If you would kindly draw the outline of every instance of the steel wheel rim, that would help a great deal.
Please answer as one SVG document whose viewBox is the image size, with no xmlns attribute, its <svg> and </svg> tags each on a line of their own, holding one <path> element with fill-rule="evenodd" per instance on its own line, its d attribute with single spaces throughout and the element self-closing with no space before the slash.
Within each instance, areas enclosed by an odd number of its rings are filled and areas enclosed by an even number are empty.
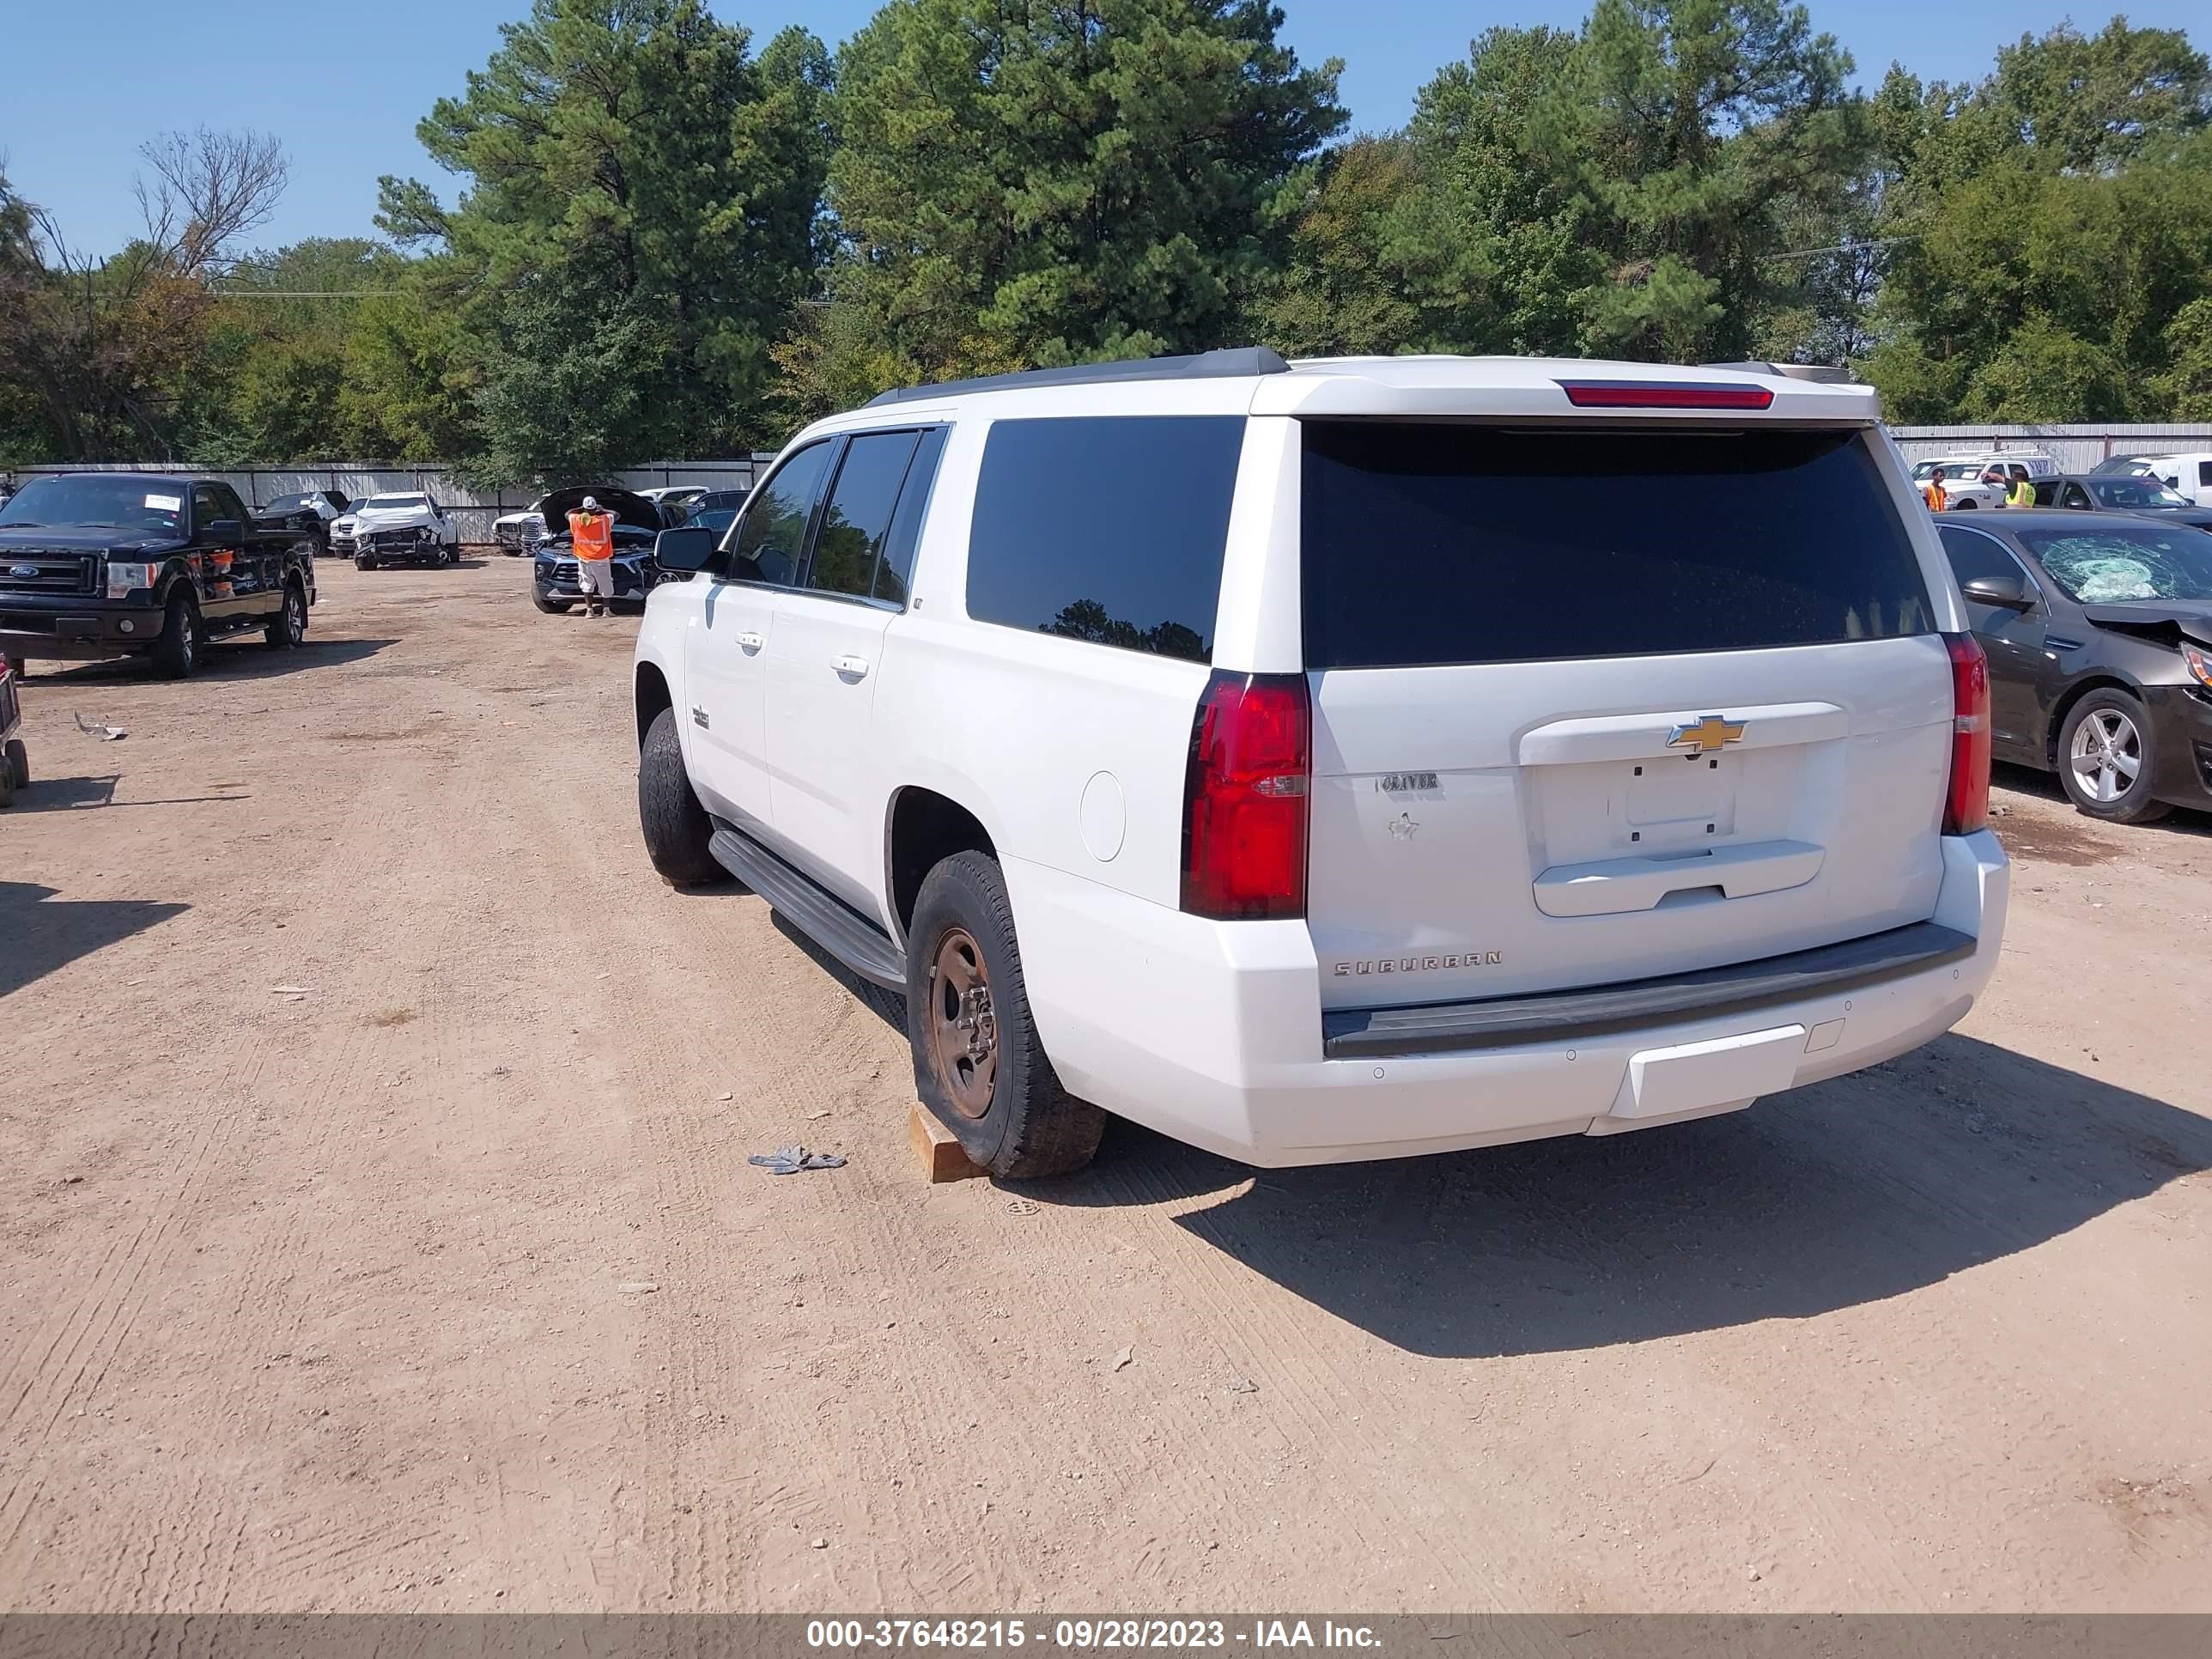
<svg viewBox="0 0 2212 1659">
<path fill-rule="evenodd" d="M 2118 802 L 2133 787 L 2140 775 L 2143 759 L 2141 732 L 2134 721 L 2123 711 L 2108 708 L 2094 710 L 2078 725 L 2069 748 L 2069 764 L 2076 789 L 2095 803 L 2108 805 Z"/>
<path fill-rule="evenodd" d="M 969 1119 L 981 1118 L 989 1108 L 995 1082 L 998 1036 L 988 965 L 979 945 L 966 930 L 953 927 L 943 935 L 932 966 L 928 990 L 928 1012 L 934 1060 L 957 1110 Z"/>
</svg>

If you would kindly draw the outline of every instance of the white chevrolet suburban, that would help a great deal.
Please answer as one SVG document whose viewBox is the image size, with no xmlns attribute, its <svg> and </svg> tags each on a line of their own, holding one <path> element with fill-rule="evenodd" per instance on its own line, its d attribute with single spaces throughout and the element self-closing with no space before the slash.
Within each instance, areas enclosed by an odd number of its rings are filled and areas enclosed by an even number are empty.
<svg viewBox="0 0 2212 1659">
<path fill-rule="evenodd" d="M 920 1097 L 983 1166 L 1009 1177 L 1068 1171 L 1092 1155 L 1106 1111 L 1261 1166 L 1393 1157 L 1566 1133 L 1610 1133 L 1717 1113 L 1891 1057 L 1940 1034 L 1966 1012 L 1997 963 L 2008 868 L 1986 820 L 1989 682 L 1948 565 L 1868 390 L 1749 372 L 1515 359 L 1425 357 L 1300 362 L 1249 350 L 1003 376 L 893 392 L 802 431 L 726 531 L 665 531 L 634 664 L 641 817 L 653 864 L 678 884 L 734 874 L 859 978 L 902 994 Z"/>
</svg>

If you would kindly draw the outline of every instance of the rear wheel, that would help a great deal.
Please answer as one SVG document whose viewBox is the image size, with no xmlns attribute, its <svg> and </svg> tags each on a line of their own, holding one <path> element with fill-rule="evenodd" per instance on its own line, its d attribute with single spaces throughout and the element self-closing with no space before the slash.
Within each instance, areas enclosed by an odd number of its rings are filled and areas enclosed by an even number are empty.
<svg viewBox="0 0 2212 1659">
<path fill-rule="evenodd" d="M 1099 1143 L 1106 1114 L 1065 1091 L 1043 1049 L 1030 1009 L 1010 905 L 998 864 L 986 854 L 967 851 L 939 863 L 921 884 L 908 937 L 907 1021 L 920 1099 L 960 1140 L 971 1159 L 998 1176 L 1023 1179 L 1069 1173 L 1091 1162 Z"/>
<path fill-rule="evenodd" d="M 12 781 L 16 788 L 27 787 L 32 781 L 26 745 L 21 738 L 9 739 L 0 755 L 4 755 L 4 765 L 0 767 Z"/>
<path fill-rule="evenodd" d="M 708 850 L 714 827 L 688 781 L 673 709 L 662 709 L 650 723 L 639 756 L 638 798 L 641 824 L 650 861 L 663 878 L 673 884 L 701 884 L 726 878 L 723 870 Z"/>
<path fill-rule="evenodd" d="M 297 583 L 287 583 L 282 608 L 278 615 L 269 623 L 264 630 L 264 641 L 270 648 L 287 649 L 295 647 L 303 641 L 307 625 L 307 607 L 303 592 Z"/>
<path fill-rule="evenodd" d="M 198 667 L 204 635 L 198 611 L 183 592 L 173 592 L 166 606 L 162 629 L 151 654 L 155 672 L 167 679 L 189 678 Z"/>
<path fill-rule="evenodd" d="M 2166 817 L 2172 808 L 2152 799 L 2154 744 L 2150 716 L 2141 701 L 2122 690 L 2106 687 L 2089 691 L 2070 709 L 2059 736 L 2059 772 L 2063 787 L 2080 812 L 2112 822 L 2139 824 Z"/>
</svg>

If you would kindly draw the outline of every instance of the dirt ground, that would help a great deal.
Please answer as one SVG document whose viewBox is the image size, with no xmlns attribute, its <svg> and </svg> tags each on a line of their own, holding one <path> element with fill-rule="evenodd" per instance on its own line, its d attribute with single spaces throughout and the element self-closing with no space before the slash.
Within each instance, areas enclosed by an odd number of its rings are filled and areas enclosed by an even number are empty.
<svg viewBox="0 0 2212 1659">
<path fill-rule="evenodd" d="M 2002 830 L 2018 862 L 2004 968 L 1958 1033 L 1878 1070 L 1692 1126 L 1385 1164 L 1260 1175 L 1118 1125 L 1092 1172 L 1051 1186 L 922 1185 L 906 1139 L 910 1078 L 902 1040 L 742 892 L 676 894 L 652 876 L 637 839 L 625 672 L 635 623 L 536 615 L 521 562 L 495 558 L 449 571 L 325 571 L 309 647 L 290 656 L 230 646 L 188 687 L 123 668 L 36 665 L 25 693 L 35 783 L 0 820 L 0 1607 L 14 1610 L 1076 1610 L 2212 1609 L 2212 818 L 2121 831 L 2081 820 L 2027 774 L 2001 779 Z M 780 1179 L 745 1158 L 793 1139 L 849 1157 L 845 1169 Z M 75 715 L 128 727 L 112 745 L 79 732 Z"/>
</svg>

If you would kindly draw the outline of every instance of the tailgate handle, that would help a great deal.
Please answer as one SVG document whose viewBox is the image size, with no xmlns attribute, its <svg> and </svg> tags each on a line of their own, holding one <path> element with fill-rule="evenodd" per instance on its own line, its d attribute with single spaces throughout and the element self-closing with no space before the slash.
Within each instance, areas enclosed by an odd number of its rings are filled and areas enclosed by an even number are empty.
<svg viewBox="0 0 2212 1659">
<path fill-rule="evenodd" d="M 1773 841 L 1712 848 L 1682 857 L 1632 857 L 1553 866 L 1540 873 L 1534 884 L 1534 900 L 1541 913 L 1556 917 L 1577 917 L 1650 911 L 1672 893 L 1717 887 L 1730 900 L 1798 887 L 1814 879 L 1823 865 L 1826 852 L 1820 846 L 1793 841 Z"/>
</svg>

